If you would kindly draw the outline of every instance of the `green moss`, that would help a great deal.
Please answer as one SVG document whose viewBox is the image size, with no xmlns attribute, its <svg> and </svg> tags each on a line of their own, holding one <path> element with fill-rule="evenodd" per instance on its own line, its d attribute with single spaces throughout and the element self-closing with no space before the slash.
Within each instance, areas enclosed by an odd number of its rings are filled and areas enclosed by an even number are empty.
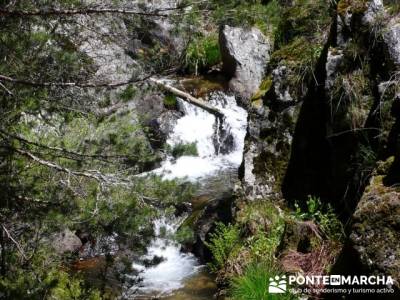
<svg viewBox="0 0 400 300">
<path fill-rule="evenodd" d="M 284 65 L 288 68 L 287 83 L 294 95 L 301 94 L 301 91 L 304 90 L 309 80 L 312 76 L 316 63 L 318 60 L 322 51 L 322 45 L 309 40 L 303 36 L 294 38 L 289 44 L 283 46 L 272 54 L 271 59 L 271 66 L 276 67 L 280 65 Z"/>
<path fill-rule="evenodd" d="M 119 98 L 125 102 L 133 99 L 136 94 L 136 88 L 131 85 L 129 85 L 119 94 Z"/>
<path fill-rule="evenodd" d="M 171 153 L 174 158 L 177 158 L 183 156 L 198 156 L 197 146 L 196 142 L 192 142 L 194 143 L 183 144 L 185 143 L 180 143 L 176 145 L 172 148 Z"/>
<path fill-rule="evenodd" d="M 163 102 L 166 108 L 172 109 L 176 109 L 177 105 L 177 99 L 175 95 L 169 93 L 165 95 L 164 100 Z"/>
<path fill-rule="evenodd" d="M 331 6 L 329 1 L 321 0 L 299 0 L 293 1 L 293 5 L 287 6 L 283 12 L 282 21 L 280 25 L 280 32 L 282 33 L 281 42 L 287 43 L 297 37 L 305 37 L 316 42 L 322 38 L 324 34 L 328 29 L 331 21 Z M 308 46 L 315 44 L 313 43 L 309 43 Z"/>
<path fill-rule="evenodd" d="M 390 169 L 395 160 L 395 158 L 396 157 L 392 156 L 385 161 L 379 161 L 377 164 L 376 173 L 379 175 L 386 175 L 389 173 L 389 169 Z"/>
<path fill-rule="evenodd" d="M 338 3 L 337 10 L 339 14 L 344 15 L 348 12 L 354 14 L 361 14 L 365 12 L 367 10 L 368 6 L 368 0 L 340 0 Z"/>
<path fill-rule="evenodd" d="M 266 77 L 261 83 L 259 87 L 259 90 L 253 95 L 251 99 L 252 101 L 256 101 L 260 99 L 269 91 L 272 86 L 272 77 L 270 76 Z"/>
</svg>

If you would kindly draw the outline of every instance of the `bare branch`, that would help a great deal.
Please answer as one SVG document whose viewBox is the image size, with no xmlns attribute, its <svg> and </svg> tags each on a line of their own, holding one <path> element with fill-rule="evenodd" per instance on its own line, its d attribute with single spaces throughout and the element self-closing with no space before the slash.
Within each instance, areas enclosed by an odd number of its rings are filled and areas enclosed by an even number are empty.
<svg viewBox="0 0 400 300">
<path fill-rule="evenodd" d="M 47 9 L 21 10 L 12 10 L 0 9 L 0 16 L 15 17 L 40 16 L 48 17 L 51 16 L 60 16 L 83 15 L 102 14 L 107 13 L 128 14 L 132 15 L 160 17 L 167 17 L 170 15 L 161 13 L 157 10 L 148 12 L 135 10 L 124 8 L 93 8 L 71 9 L 62 9 L 51 8 Z M 176 9 L 177 10 L 182 8 L 171 8 L 170 10 Z"/>
<path fill-rule="evenodd" d="M 127 156 L 117 155 L 94 155 L 86 154 L 74 151 L 59 147 L 50 146 L 39 143 L 32 141 L 29 140 L 21 136 L 8 133 L 0 128 L 0 134 L 4 136 L 6 138 L 14 139 L 19 141 L 25 144 L 34 146 L 49 150 L 49 151 L 53 151 L 60 152 L 64 154 L 69 155 L 68 157 L 63 156 L 64 158 L 77 157 L 81 158 L 82 159 L 88 159 L 86 158 L 101 160 L 109 163 L 108 159 L 122 159 L 127 158 Z"/>
<path fill-rule="evenodd" d="M 170 85 L 169 85 L 161 80 L 153 78 L 148 79 L 154 83 L 158 85 L 169 92 L 170 92 L 180 97 L 184 100 L 207 111 L 208 112 L 215 115 L 217 118 L 222 119 L 224 118 L 224 115 L 222 111 L 217 108 L 210 105 L 203 100 L 198 98 L 193 97 L 193 96 Z"/>
<path fill-rule="evenodd" d="M 15 244 L 18 250 L 24 259 L 24 260 L 28 260 L 27 256 L 26 256 L 24 251 L 21 246 L 12 236 L 5 226 L 3 224 L 1 225 L 8 238 Z"/>
<path fill-rule="evenodd" d="M 12 92 L 4 85 L 0 82 L 0 87 L 1 87 L 6 91 L 9 96 L 14 96 Z"/>
<path fill-rule="evenodd" d="M 91 171 L 74 171 L 67 168 L 61 166 L 53 162 L 48 161 L 42 159 L 27 151 L 20 149 L 14 149 L 16 152 L 22 155 L 31 159 L 40 164 L 56 170 L 62 172 L 73 175 L 77 176 L 90 178 L 95 180 L 99 182 L 109 182 L 108 177 L 98 172 L 95 173 Z"/>
<path fill-rule="evenodd" d="M 131 79 L 126 81 L 116 82 L 88 82 L 84 83 L 74 82 L 40 82 L 23 79 L 17 79 L 7 76 L 0 74 L 0 81 L 31 86 L 36 87 L 65 87 L 70 88 L 68 87 L 89 88 L 96 88 L 100 87 L 105 88 L 115 88 L 134 83 L 145 81 L 153 75 L 149 75 L 145 77 L 137 79 Z"/>
</svg>

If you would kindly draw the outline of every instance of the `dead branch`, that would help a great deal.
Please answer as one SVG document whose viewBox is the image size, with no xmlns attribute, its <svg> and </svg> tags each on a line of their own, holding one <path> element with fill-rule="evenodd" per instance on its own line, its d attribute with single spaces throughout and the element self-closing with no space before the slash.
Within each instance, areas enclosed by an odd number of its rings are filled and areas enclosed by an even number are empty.
<svg viewBox="0 0 400 300">
<path fill-rule="evenodd" d="M 25 254 L 25 253 L 21 246 L 12 236 L 5 226 L 3 224 L 1 225 L 8 238 L 15 244 L 22 257 L 25 259 L 23 260 L 28 260 L 26 255 Z"/>
<path fill-rule="evenodd" d="M 16 152 L 26 157 L 27 157 L 40 164 L 56 170 L 60 172 L 63 172 L 68 174 L 77 176 L 81 177 L 85 177 L 93 179 L 99 182 L 108 182 L 110 181 L 108 177 L 104 175 L 99 172 L 87 171 L 74 171 L 67 168 L 61 166 L 53 162 L 47 161 L 42 159 L 27 151 L 20 149 L 14 149 Z"/>
<path fill-rule="evenodd" d="M 135 10 L 124 8 L 93 8 L 71 9 L 62 9 L 51 8 L 47 9 L 21 10 L 12 10 L 0 9 L 0 16 L 15 17 L 41 16 L 45 17 L 54 16 L 60 16 L 83 15 L 88 15 L 109 13 L 124 14 L 136 15 L 143 16 L 164 17 L 168 17 L 170 14 L 163 14 L 156 11 L 152 11 L 148 12 Z M 182 8 L 176 8 L 177 10 Z"/>
<path fill-rule="evenodd" d="M 117 88 L 126 85 L 140 82 L 145 81 L 151 77 L 151 75 L 142 78 L 136 79 L 131 79 L 126 81 L 116 82 L 88 82 L 84 83 L 74 82 L 40 82 L 23 79 L 17 79 L 7 76 L 0 74 L 0 81 L 6 82 L 10 82 L 16 84 L 21 84 L 36 87 L 64 87 L 69 88 L 73 87 L 84 88 L 96 88 L 100 87 L 105 88 Z"/>
<path fill-rule="evenodd" d="M 190 94 L 180 90 L 160 80 L 153 78 L 149 78 L 149 82 L 150 81 L 160 86 L 164 89 L 170 92 L 186 101 L 207 111 L 212 114 L 214 114 L 217 118 L 222 119 L 224 118 L 224 115 L 219 109 L 212 106 L 208 104 L 203 100 L 202 99 L 196 98 L 191 95 Z"/>
</svg>

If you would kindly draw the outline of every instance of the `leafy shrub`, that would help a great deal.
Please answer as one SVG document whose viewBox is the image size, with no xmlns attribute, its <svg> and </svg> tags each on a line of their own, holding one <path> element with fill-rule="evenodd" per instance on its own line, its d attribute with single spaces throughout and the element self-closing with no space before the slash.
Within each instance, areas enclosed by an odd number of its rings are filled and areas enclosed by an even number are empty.
<svg viewBox="0 0 400 300">
<path fill-rule="evenodd" d="M 231 255 L 234 255 L 236 250 L 240 244 L 240 231 L 237 225 L 226 225 L 219 222 L 216 226 L 215 232 L 211 234 L 210 241 L 205 244 L 210 250 L 212 254 L 213 258 L 213 262 L 209 264 L 210 269 L 215 272 L 224 267 L 225 263 Z"/>
<path fill-rule="evenodd" d="M 185 144 L 183 143 L 179 143 L 174 146 L 171 151 L 172 156 L 175 158 L 177 158 L 183 156 L 198 156 L 198 153 L 196 141 L 192 143 Z"/>
<path fill-rule="evenodd" d="M 279 212 L 275 205 L 267 201 L 249 203 L 239 214 L 241 215 L 238 217 L 240 224 L 248 228 L 251 227 L 252 234 L 246 239 L 246 244 L 250 251 L 252 259 L 259 261 L 259 260 L 271 262 L 274 260 L 274 256 L 284 230 L 284 219 Z"/>
<path fill-rule="evenodd" d="M 201 37 L 193 40 L 188 46 L 186 50 L 185 67 L 191 72 L 197 75 L 200 71 L 211 67 L 217 64 L 221 61 L 221 57 L 217 35 L 214 34 L 209 36 Z"/>
<path fill-rule="evenodd" d="M 342 239 L 344 235 L 344 231 L 342 223 L 339 220 L 330 204 L 324 205 L 321 202 L 319 198 L 315 197 L 309 196 L 307 202 L 306 201 L 307 206 L 306 210 L 300 208 L 300 206 L 296 203 L 295 205 L 296 209 L 295 214 L 296 218 L 303 220 L 311 220 L 318 224 L 322 232 L 329 238 L 334 240 L 338 240 Z"/>
<path fill-rule="evenodd" d="M 175 241 L 176 241 L 181 244 L 189 243 L 193 243 L 195 241 L 194 237 L 194 233 L 193 229 L 187 226 L 181 226 L 183 227 L 179 228 L 174 237 Z"/>
</svg>

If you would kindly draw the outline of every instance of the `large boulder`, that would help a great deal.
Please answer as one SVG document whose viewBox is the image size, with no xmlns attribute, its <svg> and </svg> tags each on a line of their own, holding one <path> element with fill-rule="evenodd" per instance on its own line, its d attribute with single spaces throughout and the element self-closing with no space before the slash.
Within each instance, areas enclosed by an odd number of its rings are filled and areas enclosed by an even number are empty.
<svg viewBox="0 0 400 300">
<path fill-rule="evenodd" d="M 353 217 L 353 224 L 350 237 L 354 249 L 357 253 L 363 269 L 379 274 L 392 276 L 398 287 L 400 278 L 400 211 L 400 193 L 399 189 L 395 187 L 385 186 L 385 179 L 382 175 L 377 175 L 372 178 L 369 186 L 358 204 Z"/>
<path fill-rule="evenodd" d="M 76 252 L 82 247 L 82 243 L 79 237 L 69 229 L 65 229 L 65 230 L 56 234 L 53 239 L 52 244 L 53 247 L 57 253 L 62 254 L 66 252 Z"/>
<path fill-rule="evenodd" d="M 265 74 L 265 70 L 270 58 L 270 53 L 272 46 L 270 39 L 263 35 L 263 33 L 257 28 L 246 29 L 238 27 L 232 27 L 225 25 L 220 32 L 220 45 L 224 72 L 232 78 L 230 82 L 230 88 L 244 99 L 249 100 L 259 87 Z"/>
</svg>

